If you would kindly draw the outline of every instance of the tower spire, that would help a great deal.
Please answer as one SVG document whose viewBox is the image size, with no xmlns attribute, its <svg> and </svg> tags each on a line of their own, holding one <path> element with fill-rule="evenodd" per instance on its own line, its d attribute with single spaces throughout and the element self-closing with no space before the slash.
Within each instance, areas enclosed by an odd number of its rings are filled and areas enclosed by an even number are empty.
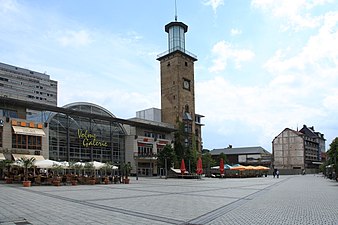
<svg viewBox="0 0 338 225">
<path fill-rule="evenodd" d="M 176 0 L 175 1 L 175 21 L 177 21 L 177 5 Z"/>
</svg>

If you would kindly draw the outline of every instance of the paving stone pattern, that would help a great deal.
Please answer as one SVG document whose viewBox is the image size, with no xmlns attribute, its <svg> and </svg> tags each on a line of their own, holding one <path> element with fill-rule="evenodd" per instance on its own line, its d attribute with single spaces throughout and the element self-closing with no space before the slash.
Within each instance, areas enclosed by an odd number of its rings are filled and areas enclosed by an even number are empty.
<svg viewBox="0 0 338 225">
<path fill-rule="evenodd" d="M 230 179 L 204 178 L 200 180 L 180 179 L 140 178 L 136 181 L 133 177 L 130 184 L 89 185 L 69 186 L 33 186 L 26 189 L 19 184 L 0 184 L 0 225 L 51 224 L 133 224 L 142 225 L 179 224 L 183 225 L 194 224 L 250 224 L 256 225 L 267 224 L 311 224 L 315 225 L 322 224 L 338 225 L 338 182 L 326 179 L 320 175 L 298 175 L 296 176 L 282 176 L 278 179 L 270 177 L 256 178 Z"/>
</svg>

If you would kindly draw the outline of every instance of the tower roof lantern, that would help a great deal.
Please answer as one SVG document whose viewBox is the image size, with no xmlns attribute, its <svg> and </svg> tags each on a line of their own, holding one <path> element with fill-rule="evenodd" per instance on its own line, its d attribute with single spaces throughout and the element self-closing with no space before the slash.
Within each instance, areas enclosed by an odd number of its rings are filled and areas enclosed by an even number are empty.
<svg viewBox="0 0 338 225">
<path fill-rule="evenodd" d="M 169 32 L 169 28 L 174 26 L 178 26 L 184 29 L 184 33 L 186 33 L 188 30 L 188 26 L 182 22 L 180 22 L 174 21 L 176 22 L 171 22 L 165 26 L 165 30 L 168 34 Z"/>
</svg>

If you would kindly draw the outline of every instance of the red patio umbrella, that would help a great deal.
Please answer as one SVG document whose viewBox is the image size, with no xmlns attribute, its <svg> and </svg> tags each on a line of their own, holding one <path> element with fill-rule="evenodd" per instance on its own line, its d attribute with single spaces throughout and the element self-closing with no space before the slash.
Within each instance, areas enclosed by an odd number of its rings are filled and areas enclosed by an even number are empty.
<svg viewBox="0 0 338 225">
<path fill-rule="evenodd" d="M 180 171 L 181 169 L 181 171 L 182 176 L 185 172 L 186 171 L 184 159 L 182 159 L 181 164 Z"/>
<path fill-rule="evenodd" d="M 219 167 L 220 171 L 221 176 L 225 175 L 224 174 L 224 161 L 222 157 L 220 160 L 220 169 Z"/>
<path fill-rule="evenodd" d="M 199 158 L 197 164 L 197 170 L 196 171 L 198 175 L 201 175 L 203 173 L 202 160 L 203 159 Z"/>
</svg>

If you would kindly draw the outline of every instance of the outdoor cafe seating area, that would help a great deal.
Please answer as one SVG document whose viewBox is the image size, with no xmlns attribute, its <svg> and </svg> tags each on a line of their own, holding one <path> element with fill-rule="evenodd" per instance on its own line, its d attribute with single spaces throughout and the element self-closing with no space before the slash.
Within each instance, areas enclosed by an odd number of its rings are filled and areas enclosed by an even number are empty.
<svg viewBox="0 0 338 225">
<path fill-rule="evenodd" d="M 120 176 L 117 165 L 116 167 L 107 163 L 95 162 L 97 161 L 84 163 L 80 162 L 59 162 L 51 160 L 39 160 L 34 162 L 32 166 L 27 169 L 26 175 L 25 170 L 19 161 L 12 162 L 5 171 L 3 171 L 2 177 L 5 179 L 6 183 L 22 183 L 27 175 L 27 180 L 31 182 L 31 185 L 51 185 L 58 186 L 65 185 L 106 184 L 115 184 L 124 183 L 123 176 Z"/>
<path fill-rule="evenodd" d="M 123 183 L 122 177 L 117 175 L 98 176 L 78 175 L 73 174 L 55 175 L 51 174 L 47 175 L 43 173 L 42 174 L 38 173 L 34 175 L 32 174 L 28 176 L 28 180 L 31 181 L 31 185 L 52 185 L 56 186 L 67 185 L 74 185 L 81 184 L 79 185 L 92 184 L 114 184 Z M 6 183 L 21 183 L 24 179 L 23 173 L 17 175 L 11 176 L 6 176 Z"/>
<path fill-rule="evenodd" d="M 260 177 L 267 176 L 268 172 L 269 172 L 270 168 L 262 166 L 245 166 L 238 164 L 231 166 L 227 164 L 224 164 L 224 168 L 223 170 L 219 169 L 221 168 L 220 166 L 216 166 L 211 168 L 211 177 L 235 178 L 243 178 L 256 177 Z"/>
</svg>

